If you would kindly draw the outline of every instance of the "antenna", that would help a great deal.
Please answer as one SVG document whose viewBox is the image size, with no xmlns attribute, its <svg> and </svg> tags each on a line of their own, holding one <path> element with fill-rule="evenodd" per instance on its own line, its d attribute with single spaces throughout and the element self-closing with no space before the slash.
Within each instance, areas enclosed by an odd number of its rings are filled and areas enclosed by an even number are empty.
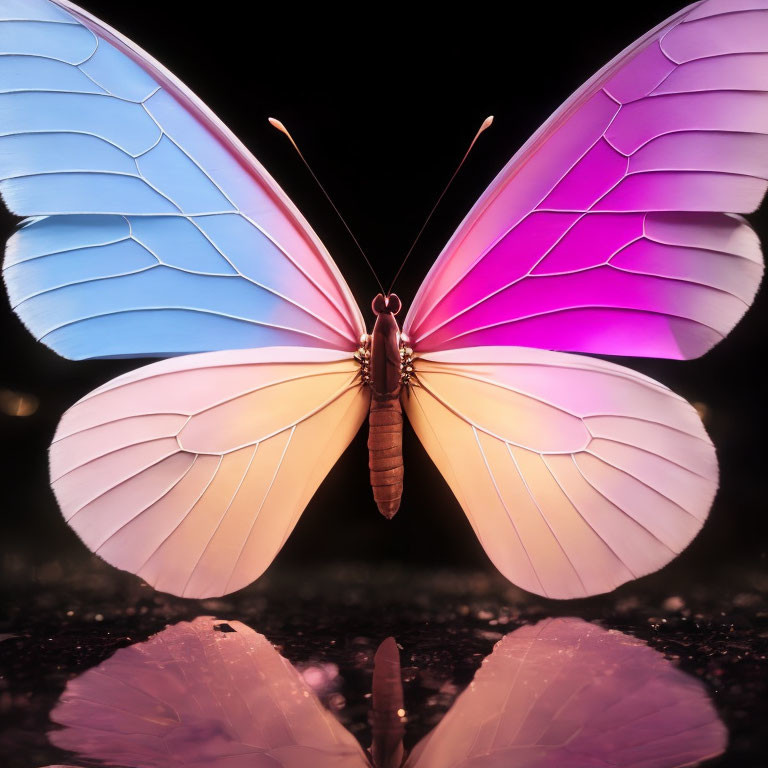
<svg viewBox="0 0 768 768">
<path fill-rule="evenodd" d="M 494 117 L 491 115 L 485 118 L 485 119 L 476 133 L 469 146 L 453 174 L 437 199 L 413 242 L 410 247 L 400 266 L 391 282 L 388 293 L 392 290 L 394 284 L 419 240 L 436 210 L 467 158 L 481 134 L 492 125 Z"/>
<path fill-rule="evenodd" d="M 305 158 L 291 135 L 283 123 L 279 120 L 270 116 L 268 120 L 271 125 L 286 136 L 299 156 L 305 166 L 344 226 L 372 273 L 380 289 L 382 294 L 384 294 L 384 288 L 378 276 L 357 239 L 327 192 Z"/>
</svg>

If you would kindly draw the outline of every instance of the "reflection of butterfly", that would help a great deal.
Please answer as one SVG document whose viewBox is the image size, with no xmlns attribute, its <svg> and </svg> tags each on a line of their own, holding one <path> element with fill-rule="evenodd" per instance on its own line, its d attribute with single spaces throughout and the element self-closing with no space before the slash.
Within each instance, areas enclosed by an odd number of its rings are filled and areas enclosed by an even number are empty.
<svg viewBox="0 0 768 768">
<path fill-rule="evenodd" d="M 163 590 L 188 596 L 221 595 L 249 584 L 270 564 L 321 481 L 371 411 L 371 478 L 379 508 L 390 517 L 398 507 L 402 486 L 401 401 L 415 430 L 455 493 L 490 558 L 505 576 L 526 589 L 553 598 L 601 593 L 664 565 L 689 543 L 705 519 L 718 483 L 714 450 L 692 407 L 658 383 L 615 364 L 549 350 L 681 358 L 700 356 L 729 332 L 754 297 L 762 272 L 759 242 L 739 213 L 755 210 L 764 194 L 768 167 L 768 2 L 707 0 L 682 12 L 629 48 L 571 97 L 509 163 L 469 213 L 423 282 L 398 333 L 395 295 L 373 301 L 378 320 L 371 336 L 342 276 L 308 224 L 260 164 L 193 94 L 139 48 L 65 0 L 1 1 L 0 187 L 9 209 L 28 218 L 9 243 L 4 273 L 13 307 L 37 338 L 70 358 L 182 355 L 117 378 L 81 400 L 63 418 L 51 449 L 51 482 L 66 519 L 94 552 Z"/>
<path fill-rule="evenodd" d="M 382 643 L 375 657 L 371 714 L 372 747 L 366 755 L 352 735 L 323 707 L 309 683 L 316 675 L 301 677 L 264 637 L 239 622 L 225 623 L 206 617 L 172 626 L 145 642 L 122 650 L 96 668 L 69 682 L 51 717 L 65 729 L 50 732 L 52 742 L 85 758 L 138 768 L 163 768 L 180 765 L 305 768 L 397 768 L 403 763 L 404 705 L 397 646 L 391 637 Z M 409 768 L 584 768 L 603 766 L 657 768 L 690 765 L 723 752 L 727 734 L 701 684 L 635 638 L 575 619 L 555 619 L 524 627 L 503 638 L 436 728 L 417 744 L 403 764 Z"/>
</svg>

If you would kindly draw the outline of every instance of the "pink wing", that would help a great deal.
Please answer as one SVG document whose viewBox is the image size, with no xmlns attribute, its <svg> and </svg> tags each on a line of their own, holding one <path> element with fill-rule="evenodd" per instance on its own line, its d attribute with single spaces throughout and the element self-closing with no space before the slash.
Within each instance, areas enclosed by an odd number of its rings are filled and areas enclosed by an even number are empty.
<svg viewBox="0 0 768 768">
<path fill-rule="evenodd" d="M 504 637 L 484 661 L 473 682 L 460 696 L 438 726 L 414 749 L 405 768 L 640 768 L 681 768 L 723 753 L 728 735 L 702 685 L 637 639 L 575 619 L 548 619 L 534 626 L 526 626 Z"/>
<path fill-rule="evenodd" d="M 219 596 L 246 586 L 264 571 L 281 548 L 319 484 L 357 432 L 368 412 L 369 392 L 360 383 L 358 362 L 344 352 L 293 347 L 213 352 L 170 359 L 144 367 L 108 382 L 75 404 L 62 418 L 50 450 L 51 483 L 65 519 L 90 549 L 115 566 L 136 573 L 158 589 L 187 597 Z"/>
<path fill-rule="evenodd" d="M 481 347 L 416 355 L 414 380 L 403 401 L 410 423 L 462 506 L 489 558 L 510 581 L 529 591 L 552 598 L 575 598 L 604 592 L 663 567 L 688 545 L 705 521 L 717 487 L 717 464 L 714 449 L 693 407 L 659 383 L 621 366 L 577 355 L 515 347 Z"/>
<path fill-rule="evenodd" d="M 266 638 L 240 623 L 201 617 L 190 623 L 177 623 L 142 643 L 121 650 L 100 665 L 69 682 L 50 718 L 65 729 L 52 731 L 48 736 L 56 746 L 76 752 L 83 759 L 139 768 L 174 768 L 178 766 L 216 768 L 367 768 L 368 762 L 356 739 L 326 710 L 290 663 L 278 654 Z"/>
<path fill-rule="evenodd" d="M 755 211 L 766 190 L 768 174 L 768 2 L 764 0 L 707 0 L 685 9 L 625 50 L 571 97 L 509 162 L 469 213 L 428 274 L 407 316 L 404 331 L 419 351 L 483 345 L 516 345 L 594 353 L 689 358 L 703 354 L 730 331 L 754 298 L 763 270 L 758 239 L 745 221 L 734 214 Z"/>
</svg>

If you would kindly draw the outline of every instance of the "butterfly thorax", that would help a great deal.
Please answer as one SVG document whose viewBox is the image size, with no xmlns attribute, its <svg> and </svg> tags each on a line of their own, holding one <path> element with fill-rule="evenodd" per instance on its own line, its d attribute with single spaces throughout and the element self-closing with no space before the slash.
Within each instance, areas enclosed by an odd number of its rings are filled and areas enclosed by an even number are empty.
<svg viewBox="0 0 768 768">
<path fill-rule="evenodd" d="M 379 293 L 372 303 L 376 318 L 371 336 L 370 382 L 373 397 L 383 399 L 395 399 L 399 397 L 401 386 L 401 367 L 399 327 L 395 317 L 401 306 L 399 298 L 393 294 L 386 298 Z"/>
<path fill-rule="evenodd" d="M 399 398 L 403 384 L 407 382 L 411 372 L 410 357 L 401 345 L 401 336 L 395 316 L 401 308 L 401 302 L 395 293 L 388 296 L 379 293 L 371 304 L 376 317 L 372 334 L 364 339 L 358 357 L 364 382 L 371 388 L 371 402 L 369 418 L 369 437 L 368 441 L 370 478 L 375 500 L 380 512 L 390 520 L 399 508 L 403 484 L 402 439 L 402 412 Z"/>
</svg>

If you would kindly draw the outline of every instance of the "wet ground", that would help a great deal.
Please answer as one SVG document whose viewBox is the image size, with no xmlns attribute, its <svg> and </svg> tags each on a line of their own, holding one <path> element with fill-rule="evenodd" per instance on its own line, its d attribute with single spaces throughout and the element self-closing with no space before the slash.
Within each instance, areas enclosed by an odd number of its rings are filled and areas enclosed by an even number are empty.
<svg viewBox="0 0 768 768">
<path fill-rule="evenodd" d="M 381 639 L 393 634 L 400 645 L 407 718 L 406 747 L 413 745 L 439 721 L 497 641 L 520 626 L 551 616 L 575 616 L 640 638 L 705 685 L 730 736 L 726 754 L 706 763 L 707 767 L 766 768 L 768 762 L 768 575 L 759 571 L 712 573 L 671 590 L 664 572 L 626 586 L 611 595 L 577 601 L 546 601 L 521 592 L 490 572 L 413 571 L 391 566 L 338 565 L 302 570 L 275 567 L 255 585 L 228 598 L 200 601 L 185 600 L 163 595 L 94 559 L 86 567 L 55 563 L 37 570 L 32 584 L 20 564 L 5 563 L 0 632 L 0 753 L 7 768 L 36 768 L 54 763 L 86 764 L 49 744 L 46 733 L 53 727 L 48 716 L 68 681 L 113 655 L 120 648 L 142 641 L 170 624 L 204 615 L 240 620 L 267 637 L 300 670 L 311 666 L 331 671 L 320 698 L 366 747 L 370 742 L 368 716 L 373 654 Z"/>
</svg>

